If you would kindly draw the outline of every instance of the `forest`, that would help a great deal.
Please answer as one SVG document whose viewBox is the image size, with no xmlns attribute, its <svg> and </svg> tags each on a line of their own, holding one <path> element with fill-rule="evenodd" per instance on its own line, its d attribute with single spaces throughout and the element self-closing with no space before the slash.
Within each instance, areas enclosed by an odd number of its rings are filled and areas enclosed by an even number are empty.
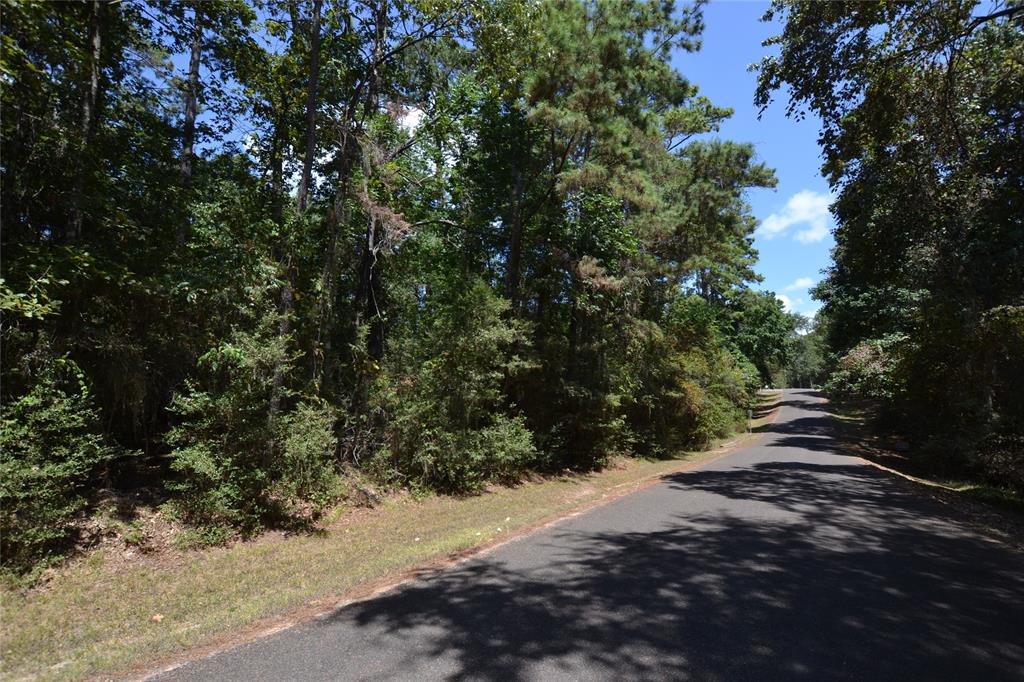
<svg viewBox="0 0 1024 682">
<path fill-rule="evenodd" d="M 834 263 L 815 293 L 824 305 L 811 330 L 759 284 L 747 190 L 773 187 L 776 179 L 750 143 L 720 139 L 717 131 L 732 112 L 711 102 L 671 64 L 672 53 L 699 49 L 703 6 L 649 0 L 97 0 L 2 3 L 2 187 L 0 545 L 5 571 L 25 575 L 55 564 L 77 544 L 81 518 L 110 496 L 158 508 L 212 545 L 272 528 L 306 528 L 334 503 L 386 489 L 466 495 L 539 473 L 600 469 L 614 456 L 655 457 L 706 446 L 741 426 L 761 386 L 826 384 L 832 395 L 877 402 L 883 420 L 946 469 L 1024 488 L 1024 115 L 1024 6 L 1015 1 L 987 11 L 972 2 L 885 3 L 778 1 L 768 13 L 784 23 L 759 71 L 756 104 L 820 117 L 824 172 L 837 193 Z"/>
<path fill-rule="evenodd" d="M 102 497 L 119 496 L 162 509 L 213 544 L 268 528 L 307 526 L 335 501 L 383 488 L 462 494 L 539 473 L 600 468 L 614 455 L 658 456 L 711 443 L 743 423 L 754 396 L 787 362 L 797 324 L 770 292 L 758 291 L 747 190 L 776 182 L 751 145 L 714 135 L 731 112 L 712 103 L 669 64 L 672 52 L 699 47 L 702 7 L 647 1 L 376 0 L 333 2 L 318 0 L 92 0 L 66 3 L 14 2 L 3 6 L 3 280 L 3 400 L 0 531 L 5 570 L 25 573 L 55 563 L 75 544 L 79 521 Z"/>
</svg>

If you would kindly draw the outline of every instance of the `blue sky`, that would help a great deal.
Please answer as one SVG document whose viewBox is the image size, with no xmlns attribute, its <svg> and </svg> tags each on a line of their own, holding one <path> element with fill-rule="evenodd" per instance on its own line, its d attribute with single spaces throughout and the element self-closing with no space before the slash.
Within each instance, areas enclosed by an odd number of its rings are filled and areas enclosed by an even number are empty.
<svg viewBox="0 0 1024 682">
<path fill-rule="evenodd" d="M 769 51 L 760 44 L 764 39 L 780 32 L 779 24 L 759 21 L 768 6 L 767 2 L 731 0 L 713 0 L 705 9 L 705 29 L 702 49 L 696 53 L 680 53 L 673 59 L 675 67 L 717 105 L 735 108 L 734 116 L 722 125 L 720 138 L 755 144 L 760 161 L 775 169 L 779 185 L 773 190 L 752 190 L 747 198 L 761 224 L 755 235 L 755 245 L 761 255 L 756 270 L 765 277 L 761 288 L 775 292 L 790 309 L 805 315 L 812 315 L 820 305 L 809 297 L 808 288 L 821 279 L 821 272 L 830 262 L 832 218 L 826 209 L 830 201 L 828 184 L 820 175 L 820 152 L 817 142 L 820 121 L 809 113 L 803 121 L 787 119 L 784 114 L 785 93 L 758 120 L 758 110 L 753 103 L 757 75 L 746 70 Z"/>
</svg>

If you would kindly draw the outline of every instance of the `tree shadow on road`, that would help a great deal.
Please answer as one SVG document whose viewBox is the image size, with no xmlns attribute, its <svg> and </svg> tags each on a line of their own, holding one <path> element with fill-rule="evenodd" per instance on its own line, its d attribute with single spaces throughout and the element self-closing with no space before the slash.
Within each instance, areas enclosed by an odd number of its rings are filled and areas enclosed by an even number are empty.
<svg viewBox="0 0 1024 682">
<path fill-rule="evenodd" d="M 825 399 L 825 394 L 821 391 L 809 389 L 792 389 L 785 393 L 783 399 L 777 404 L 781 407 L 795 407 L 803 410 L 807 410 L 819 412 L 828 412 L 828 403 Z"/>
<path fill-rule="evenodd" d="M 835 438 L 840 432 L 838 421 L 827 411 L 827 403 L 820 400 L 821 394 L 816 391 L 805 390 L 798 393 L 790 392 L 782 404 L 797 408 L 803 412 L 811 411 L 810 415 L 764 424 L 754 429 L 754 432 L 766 435 L 765 446 L 808 450 L 819 453 L 842 454 L 846 444 L 844 440 Z"/>
<path fill-rule="evenodd" d="M 530 540 L 542 549 L 519 543 L 383 597 L 339 611 L 327 624 L 353 624 L 395 655 L 383 677 L 409 670 L 415 661 L 398 655 L 403 643 L 418 638 L 430 643 L 426 654 L 448 662 L 447 679 L 522 679 L 534 676 L 597 677 L 623 679 L 1019 679 L 1024 669 L 1024 563 L 1020 556 L 981 537 L 870 468 L 846 464 L 778 462 L 731 469 L 676 474 L 656 495 L 709 494 L 708 506 L 722 509 L 705 515 L 679 515 L 652 532 L 588 532 L 555 526 Z M 613 513 L 614 504 L 593 513 Z"/>
</svg>

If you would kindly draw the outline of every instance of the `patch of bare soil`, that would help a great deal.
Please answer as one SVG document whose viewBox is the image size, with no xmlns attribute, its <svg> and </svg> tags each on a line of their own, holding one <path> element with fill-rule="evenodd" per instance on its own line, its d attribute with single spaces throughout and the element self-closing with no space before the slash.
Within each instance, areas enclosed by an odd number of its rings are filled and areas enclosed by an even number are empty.
<svg viewBox="0 0 1024 682">
<path fill-rule="evenodd" d="M 46 591 L 53 579 L 75 562 L 84 561 L 101 552 L 104 556 L 104 568 L 112 574 L 116 574 L 132 566 L 147 565 L 163 568 L 170 568 L 183 564 L 183 553 L 175 548 L 175 540 L 184 529 L 181 524 L 171 519 L 154 504 L 148 503 L 146 490 L 127 493 L 110 490 L 101 490 L 94 511 L 78 519 L 74 527 L 75 543 L 69 554 L 71 559 L 47 569 L 27 589 L 31 591 Z"/>
<path fill-rule="evenodd" d="M 568 494 L 563 497 L 563 502 L 571 504 L 591 496 L 598 492 L 597 488 L 589 484 L 583 484 L 571 490 Z"/>
</svg>

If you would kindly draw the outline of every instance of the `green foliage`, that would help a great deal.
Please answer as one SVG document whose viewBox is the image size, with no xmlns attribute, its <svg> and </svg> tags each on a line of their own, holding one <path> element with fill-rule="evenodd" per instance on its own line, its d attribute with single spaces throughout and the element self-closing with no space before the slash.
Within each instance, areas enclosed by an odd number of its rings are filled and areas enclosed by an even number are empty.
<svg viewBox="0 0 1024 682">
<path fill-rule="evenodd" d="M 785 386 L 800 388 L 810 388 L 823 385 L 827 377 L 828 369 L 828 361 L 823 328 L 819 320 L 813 328 L 793 338 L 791 345 L 791 359 L 785 368 Z"/>
<path fill-rule="evenodd" d="M 288 338 L 271 334 L 269 317 L 256 333 L 236 332 L 233 337 L 200 357 L 201 383 L 189 383 L 187 390 L 177 395 L 170 408 L 181 420 L 167 434 L 168 443 L 173 446 L 171 467 L 180 477 L 167 485 L 179 496 L 181 517 L 212 527 L 230 527 L 249 534 L 265 523 L 281 520 L 293 506 L 307 502 L 314 517 L 329 500 L 326 495 L 331 488 L 336 440 L 333 431 L 333 415 L 329 407 L 313 402 L 300 402 L 290 413 L 273 415 L 269 406 L 275 371 L 288 371 L 294 359 L 289 350 Z"/>
<path fill-rule="evenodd" d="M 27 292 L 17 292 L 8 287 L 4 281 L 0 278 L 0 309 L 7 315 L 13 314 L 27 319 L 36 318 L 42 318 L 56 313 L 59 309 L 60 301 L 51 298 L 48 289 L 52 283 L 49 278 L 45 277 L 33 278 L 27 282 Z M 55 283 L 62 286 L 68 284 L 66 279 Z"/>
<path fill-rule="evenodd" d="M 733 315 L 734 332 L 732 337 L 739 350 L 757 369 L 764 384 L 771 384 L 774 373 L 790 361 L 792 349 L 790 339 L 795 330 L 796 320 L 784 311 L 782 304 L 772 292 L 755 292 L 745 291 L 736 304 L 736 309 Z"/>
<path fill-rule="evenodd" d="M 997 477 L 997 485 L 1020 480 L 1024 465 L 1024 415 L 1018 389 L 1024 352 L 1009 313 L 1024 304 L 1024 188 L 1024 139 L 1019 133 L 1024 85 L 1024 5 L 945 2 L 915 3 L 805 2 L 775 2 L 769 14 L 785 18 L 783 34 L 771 40 L 780 52 L 762 62 L 757 102 L 766 106 L 775 90 L 785 86 L 791 94 L 788 113 L 796 115 L 806 106 L 822 118 L 823 169 L 839 195 L 833 209 L 837 222 L 834 264 L 814 294 L 824 302 L 828 351 L 840 359 L 831 387 L 878 400 L 900 428 L 943 470 L 960 468 Z"/>
<path fill-rule="evenodd" d="M 74 522 L 86 508 L 92 486 L 106 467 L 127 453 L 114 445 L 102 434 L 99 417 L 84 375 L 73 361 L 59 357 L 47 363 L 30 389 L 23 396 L 4 404 L 0 433 L 0 547 L 5 569 L 17 572 L 44 567 L 58 560 L 74 538 Z"/>
<path fill-rule="evenodd" d="M 635 384 L 628 393 L 627 412 L 640 451 L 655 455 L 669 454 L 683 447 L 702 447 L 727 434 L 739 424 L 744 410 L 752 402 L 759 383 L 758 371 L 744 356 L 724 349 L 727 344 L 716 324 L 714 308 L 699 296 L 678 297 L 662 325 L 636 322 L 628 353 Z"/>
<path fill-rule="evenodd" d="M 828 379 L 827 390 L 841 396 L 866 398 L 883 401 L 892 401 L 906 388 L 900 380 L 899 364 L 901 351 L 905 351 L 908 339 L 905 335 L 894 334 L 878 339 L 864 340 L 839 359 L 836 369 Z"/>
<path fill-rule="evenodd" d="M 276 436 L 283 460 L 279 494 L 286 500 L 309 501 L 319 510 L 333 502 L 334 485 L 337 477 L 336 453 L 338 446 L 338 440 L 334 432 L 336 417 L 335 411 L 321 401 L 313 400 L 301 402 L 280 420 Z"/>
<path fill-rule="evenodd" d="M 185 550 L 197 550 L 222 545 L 230 541 L 235 534 L 235 530 L 227 525 L 208 524 L 192 528 L 186 528 L 176 535 L 174 539 L 174 544 L 177 548 Z"/>
<path fill-rule="evenodd" d="M 73 358 L 90 392 L 79 423 L 68 419 L 67 444 L 94 438 L 145 452 L 135 463 L 109 459 L 111 487 L 154 487 L 188 529 L 180 542 L 201 547 L 274 524 L 309 523 L 348 486 L 401 485 L 417 490 L 475 491 L 492 482 L 513 482 L 528 472 L 602 467 L 613 454 L 662 453 L 709 443 L 736 424 L 760 380 L 784 362 L 792 322 L 770 295 L 754 294 L 753 220 L 744 193 L 776 182 L 749 144 L 697 138 L 717 131 L 731 112 L 710 102 L 672 66 L 674 51 L 698 48 L 702 5 L 610 0 L 321 3 L 151 0 L 149 2 L 5 3 L 0 196 L 4 258 L 0 266 L 2 399 L 13 408 L 38 392 L 34 369 L 44 355 Z M 10 430 L 25 429 L 28 407 L 10 412 Z M 10 518 L 34 517 L 31 505 Z"/>
<path fill-rule="evenodd" d="M 531 435 L 520 415 L 507 413 L 502 387 L 506 376 L 522 367 L 514 348 L 526 341 L 523 324 L 505 319 L 509 305 L 481 281 L 455 291 L 440 294 L 421 315 L 421 325 L 414 336 L 399 340 L 392 360 L 377 378 L 376 396 L 389 420 L 385 427 L 386 453 L 393 469 L 414 485 L 456 492 L 476 490 L 489 481 L 514 482 L 534 461 L 536 452 Z"/>
</svg>

